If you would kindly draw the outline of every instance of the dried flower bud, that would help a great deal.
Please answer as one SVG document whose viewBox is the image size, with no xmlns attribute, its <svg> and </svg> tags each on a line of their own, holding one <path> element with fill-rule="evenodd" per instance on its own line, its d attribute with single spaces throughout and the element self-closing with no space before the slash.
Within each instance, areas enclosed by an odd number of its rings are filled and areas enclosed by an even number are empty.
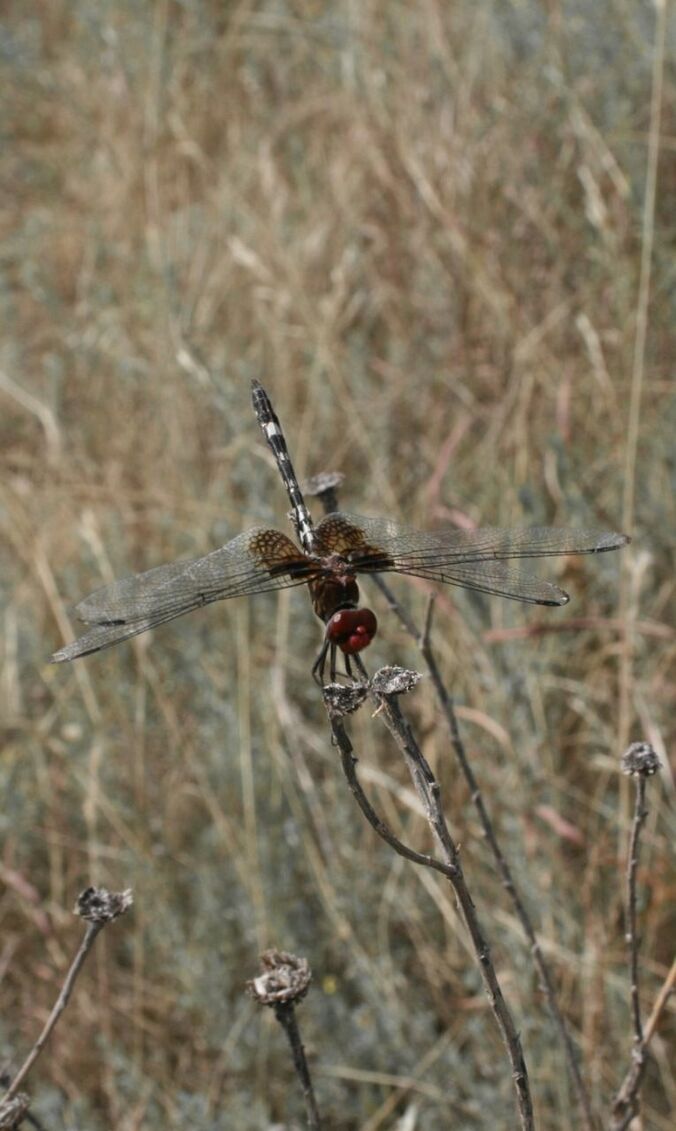
<svg viewBox="0 0 676 1131">
<path fill-rule="evenodd" d="M 362 684 L 354 684 L 350 686 L 344 686 L 337 683 L 333 683 L 323 686 L 323 696 L 325 705 L 330 718 L 339 718 L 354 712 L 360 707 L 367 697 L 367 687 Z"/>
<path fill-rule="evenodd" d="M 8 1129 L 10 1131 L 19 1125 L 29 1108 L 30 1104 L 29 1096 L 25 1093 L 19 1092 L 15 1096 L 8 1100 L 0 1100 L 0 1129 Z"/>
<path fill-rule="evenodd" d="M 386 666 L 377 671 L 370 681 L 370 688 L 378 694 L 389 695 L 396 695 L 408 692 L 421 680 L 422 674 L 416 671 L 396 666 Z"/>
<path fill-rule="evenodd" d="M 654 749 L 649 743 L 641 742 L 636 742 L 631 744 L 622 757 L 621 764 L 622 772 L 628 775 L 653 776 L 659 769 L 661 764 Z"/>
<path fill-rule="evenodd" d="M 345 477 L 341 472 L 324 472 L 310 478 L 305 485 L 306 495 L 318 497 L 326 514 L 334 512 L 338 509 L 337 489 L 342 483 Z"/>
<path fill-rule="evenodd" d="M 322 472 L 308 479 L 305 485 L 305 492 L 311 496 L 320 496 L 328 492 L 333 491 L 341 485 L 345 479 L 345 475 L 340 472 Z"/>
<path fill-rule="evenodd" d="M 133 896 L 131 888 L 120 892 L 110 892 L 104 888 L 97 888 L 92 886 L 81 892 L 77 899 L 74 912 L 78 916 L 93 923 L 104 923 L 112 921 L 127 911 L 133 902 Z"/>
<path fill-rule="evenodd" d="M 307 960 L 285 952 L 271 949 L 260 955 L 260 961 L 263 972 L 256 978 L 247 983 L 247 987 L 252 996 L 261 1004 L 272 1006 L 301 1000 L 308 990 L 311 980 L 311 972 Z"/>
</svg>

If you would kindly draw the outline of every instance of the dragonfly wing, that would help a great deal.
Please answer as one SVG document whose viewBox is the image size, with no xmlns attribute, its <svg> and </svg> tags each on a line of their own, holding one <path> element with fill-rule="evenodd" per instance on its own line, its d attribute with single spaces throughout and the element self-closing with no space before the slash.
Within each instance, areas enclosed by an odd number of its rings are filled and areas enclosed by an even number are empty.
<svg viewBox="0 0 676 1131">
<path fill-rule="evenodd" d="M 319 553 L 341 553 L 357 572 L 398 572 L 536 604 L 561 605 L 568 601 L 568 594 L 554 585 L 520 573 L 505 566 L 504 561 L 570 554 L 599 553 L 619 548 L 629 540 L 624 535 L 596 530 L 541 527 L 518 529 L 485 528 L 474 531 L 459 530 L 454 528 L 431 532 L 418 531 L 388 520 L 358 516 L 341 512 L 327 516 L 319 525 L 316 532 Z"/>
<path fill-rule="evenodd" d="M 60 649 L 52 655 L 51 662 L 56 663 L 70 661 L 105 649 L 150 629 L 162 623 L 162 618 L 156 617 L 154 619 L 146 618 L 123 624 L 100 624 L 90 629 L 74 641 Z M 165 620 L 172 619 L 172 616 L 166 616 Z"/>
<path fill-rule="evenodd" d="M 404 566 L 421 567 L 574 554 L 598 553 L 620 548 L 630 540 L 624 535 L 592 529 L 538 527 L 519 529 L 484 528 L 471 531 L 448 528 L 433 532 L 419 531 L 389 520 L 369 518 L 341 512 L 327 516 L 319 525 L 316 532 L 321 552 L 339 552 L 358 569 L 375 570 L 379 568 L 403 570 Z M 390 563 L 383 566 L 377 564 L 382 560 Z"/>
<path fill-rule="evenodd" d="M 201 558 L 159 566 L 146 572 L 123 579 L 97 591 L 78 604 L 76 614 L 81 621 L 94 627 L 78 640 L 58 651 L 52 658 L 55 662 L 72 659 L 110 646 L 214 601 L 304 584 L 317 568 L 310 559 L 306 558 L 286 535 L 271 529 L 255 528 L 237 537 L 223 547 Z"/>
<path fill-rule="evenodd" d="M 566 592 L 555 585 L 511 568 L 500 562 L 450 566 L 444 569 L 430 568 L 399 568 L 397 572 L 423 578 L 431 581 L 454 585 L 468 589 L 512 599 L 527 603 L 555 606 L 567 604 L 570 598 Z"/>
</svg>

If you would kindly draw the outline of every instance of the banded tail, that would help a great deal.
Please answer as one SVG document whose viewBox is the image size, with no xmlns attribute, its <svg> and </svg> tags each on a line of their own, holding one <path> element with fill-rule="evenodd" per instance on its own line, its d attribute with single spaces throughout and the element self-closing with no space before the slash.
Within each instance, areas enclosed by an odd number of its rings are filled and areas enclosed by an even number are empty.
<svg viewBox="0 0 676 1131">
<path fill-rule="evenodd" d="M 295 474 L 284 435 L 267 393 L 257 380 L 252 380 L 252 398 L 254 410 L 258 421 L 275 458 L 281 476 L 287 491 L 292 509 L 292 520 L 303 550 L 311 555 L 315 548 L 315 535 L 313 523 Z"/>
</svg>

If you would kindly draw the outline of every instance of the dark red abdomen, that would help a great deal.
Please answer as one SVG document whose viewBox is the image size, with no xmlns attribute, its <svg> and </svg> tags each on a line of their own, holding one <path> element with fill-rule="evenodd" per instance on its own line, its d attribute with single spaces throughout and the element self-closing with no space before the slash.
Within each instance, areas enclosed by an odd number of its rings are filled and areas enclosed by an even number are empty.
<svg viewBox="0 0 676 1131">
<path fill-rule="evenodd" d="M 330 619 L 327 625 L 326 632 L 327 639 L 333 644 L 339 647 L 343 653 L 348 655 L 356 653 L 367 647 L 373 639 L 377 631 L 377 620 L 373 612 L 368 609 L 342 609 L 335 613 Z"/>
</svg>

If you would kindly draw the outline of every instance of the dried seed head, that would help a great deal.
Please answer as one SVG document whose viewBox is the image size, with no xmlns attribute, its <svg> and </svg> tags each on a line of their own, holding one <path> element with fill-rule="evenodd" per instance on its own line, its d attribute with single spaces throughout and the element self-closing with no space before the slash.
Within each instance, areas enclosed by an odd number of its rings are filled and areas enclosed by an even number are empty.
<svg viewBox="0 0 676 1131">
<path fill-rule="evenodd" d="M 120 892 L 110 892 L 104 888 L 97 888 L 92 886 L 86 889 L 78 896 L 74 910 L 75 914 L 84 919 L 94 923 L 106 923 L 112 921 L 127 911 L 133 902 L 132 889 L 127 889 Z"/>
<path fill-rule="evenodd" d="M 259 976 L 247 983 L 247 988 L 250 993 L 260 1004 L 272 1006 L 299 1001 L 307 993 L 311 980 L 311 972 L 307 960 L 285 952 L 271 949 L 264 952 L 260 957 L 262 972 Z"/>
<path fill-rule="evenodd" d="M 416 671 L 406 669 L 396 666 L 386 666 L 378 670 L 370 681 L 370 687 L 375 693 L 386 695 L 396 695 L 408 692 L 422 679 L 422 674 Z"/>
<path fill-rule="evenodd" d="M 648 742 L 636 742 L 631 744 L 622 757 L 621 764 L 622 772 L 627 775 L 642 776 L 648 777 L 654 775 L 659 769 L 661 764 L 655 750 Z"/>
<path fill-rule="evenodd" d="M 323 686 L 323 696 L 325 705 L 330 718 L 339 718 L 354 712 L 360 707 L 367 697 L 367 687 L 362 684 L 354 684 L 350 686 L 343 686 L 337 683 L 333 683 Z"/>
<path fill-rule="evenodd" d="M 15 1096 L 8 1100 L 0 1100 L 0 1129 L 13 1129 L 18 1126 L 28 1110 L 30 1103 L 29 1096 L 25 1093 L 19 1092 Z"/>
<path fill-rule="evenodd" d="M 305 484 L 305 490 L 308 495 L 313 496 L 320 496 L 325 493 L 336 489 L 342 484 L 345 478 L 344 474 L 340 472 L 323 472 L 309 478 Z"/>
<path fill-rule="evenodd" d="M 312 477 L 306 481 L 305 490 L 307 495 L 319 498 L 325 513 L 332 513 L 338 509 L 337 498 L 337 490 L 344 480 L 345 476 L 339 472 L 325 472 Z"/>
</svg>

